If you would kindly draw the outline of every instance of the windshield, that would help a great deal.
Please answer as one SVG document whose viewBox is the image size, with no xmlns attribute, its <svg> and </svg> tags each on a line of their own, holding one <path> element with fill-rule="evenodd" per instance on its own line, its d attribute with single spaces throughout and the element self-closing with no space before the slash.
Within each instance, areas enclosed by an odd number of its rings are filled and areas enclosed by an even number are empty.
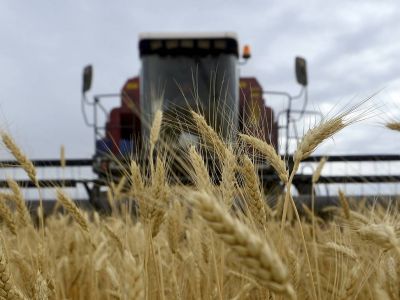
<svg viewBox="0 0 400 300">
<path fill-rule="evenodd" d="M 168 130 L 177 129 L 176 121 L 190 123 L 190 109 L 200 112 L 211 126 L 227 140 L 237 127 L 238 119 L 238 76 L 236 64 L 237 58 L 234 54 L 221 54 L 217 56 L 161 56 L 154 54 L 142 57 L 141 104 L 141 109 L 143 120 L 142 133 L 145 138 L 149 136 L 149 126 L 157 109 L 162 109 L 166 123 L 176 123 Z M 177 139 L 180 133 L 175 131 L 172 135 Z M 186 124 L 180 127 L 190 126 Z"/>
</svg>

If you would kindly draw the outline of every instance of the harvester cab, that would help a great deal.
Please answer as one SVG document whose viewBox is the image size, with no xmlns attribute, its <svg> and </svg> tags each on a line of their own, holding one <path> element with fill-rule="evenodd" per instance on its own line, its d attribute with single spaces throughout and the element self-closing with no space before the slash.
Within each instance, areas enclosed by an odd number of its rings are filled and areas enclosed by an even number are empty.
<svg viewBox="0 0 400 300">
<path fill-rule="evenodd" d="M 140 83 L 141 96 L 140 107 L 142 123 L 141 133 L 144 141 L 148 139 L 150 125 L 157 110 L 162 110 L 164 121 L 163 139 L 175 148 L 190 144 L 198 138 L 194 125 L 190 117 L 191 110 L 201 113 L 209 124 L 227 141 L 232 138 L 232 132 L 237 131 L 239 102 L 238 47 L 236 35 L 232 33 L 222 33 L 220 34 L 141 34 L 139 42 L 139 48 L 142 65 Z"/>
</svg>

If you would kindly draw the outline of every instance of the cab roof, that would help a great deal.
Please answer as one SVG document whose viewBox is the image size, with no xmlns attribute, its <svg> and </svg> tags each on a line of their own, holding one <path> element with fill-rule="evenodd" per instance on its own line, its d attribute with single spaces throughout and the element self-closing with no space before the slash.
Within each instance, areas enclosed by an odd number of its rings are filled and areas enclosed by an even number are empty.
<svg viewBox="0 0 400 300">
<path fill-rule="evenodd" d="M 239 54 L 237 36 L 234 32 L 186 32 L 182 33 L 175 32 L 171 33 L 141 33 L 139 36 L 139 46 L 140 58 L 147 55 L 156 54 L 162 56 L 178 56 L 182 55 L 187 56 L 201 56 L 227 54 L 234 54 L 237 58 Z"/>
<path fill-rule="evenodd" d="M 234 32 L 144 32 L 139 34 L 139 42 L 142 40 L 167 39 L 231 39 L 238 40 L 237 34 Z"/>
</svg>

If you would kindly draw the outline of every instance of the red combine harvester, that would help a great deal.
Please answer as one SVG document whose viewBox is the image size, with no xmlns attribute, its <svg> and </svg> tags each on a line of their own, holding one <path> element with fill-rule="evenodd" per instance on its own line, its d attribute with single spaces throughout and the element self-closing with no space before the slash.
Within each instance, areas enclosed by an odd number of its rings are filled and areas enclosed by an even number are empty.
<svg viewBox="0 0 400 300">
<path fill-rule="evenodd" d="M 254 77 L 240 77 L 239 68 L 250 56 L 249 48 L 245 47 L 240 58 L 237 36 L 232 33 L 181 34 L 142 34 L 139 39 L 139 50 L 141 62 L 140 75 L 127 80 L 120 93 L 95 95 L 92 102 L 86 95 L 91 88 L 92 76 L 92 66 L 86 66 L 83 73 L 82 108 L 85 122 L 94 129 L 95 154 L 92 158 L 68 159 L 61 163 L 59 159 L 33 160 L 35 167 L 43 169 L 58 167 L 78 168 L 85 167 L 92 167 L 98 178 L 40 178 L 38 183 L 41 187 L 60 186 L 74 188 L 81 184 L 85 187 L 91 204 L 98 209 L 104 209 L 106 201 L 102 201 L 101 187 L 111 180 L 118 180 L 125 163 L 131 157 L 142 159 L 141 165 L 145 167 L 148 157 L 147 145 L 149 138 L 149 129 L 155 113 L 159 109 L 163 110 L 162 140 L 167 142 L 169 149 L 177 153 L 192 144 L 199 142 L 199 136 L 191 119 L 190 109 L 202 114 L 227 143 L 234 142 L 237 133 L 244 132 L 261 137 L 277 148 L 279 144 L 284 146 L 283 152 L 290 169 L 292 160 L 289 150 L 289 140 L 300 140 L 296 128 L 298 122 L 301 126 L 303 116 L 318 113 L 314 111 L 307 111 L 307 80 L 306 61 L 298 56 L 295 61 L 296 78 L 301 87 L 300 93 L 294 96 L 282 91 L 265 91 Z M 320 176 L 319 184 L 341 184 L 400 183 L 400 174 L 382 174 L 352 174 Z M 357 154 L 355 155 L 328 155 L 328 164 L 332 165 L 345 163 L 369 166 L 376 163 L 400 162 L 400 154 Z M 311 174 L 303 173 L 305 167 L 312 168 L 322 157 L 317 155 L 307 158 L 301 172 L 294 177 L 293 183 L 300 194 L 307 195 L 311 190 Z M 266 164 L 260 161 L 258 167 L 261 181 L 266 188 L 279 184 L 279 179 Z M 278 95 L 287 99 L 286 110 L 274 113 L 264 100 L 262 95 Z M 327 187 L 326 197 L 320 197 L 316 203 L 321 206 L 336 204 L 336 196 L 330 197 Z M 105 107 L 105 98 L 115 98 L 120 102 L 119 106 L 110 110 Z M 4 161 L 0 162 L 0 168 L 21 168 L 17 161 Z M 37 188 L 36 184 L 24 179 L 18 180 L 18 184 L 26 188 Z M 93 109 L 93 119 L 90 123 L 85 111 L 88 105 Z M 293 109 L 293 100 L 304 100 L 300 110 Z M 8 188 L 7 180 L 0 180 L 0 188 Z M 299 196 L 299 201 L 308 201 L 310 197 Z M 49 208 L 54 203 L 49 201 Z"/>
<path fill-rule="evenodd" d="M 140 76 L 128 79 L 119 94 L 96 95 L 93 102 L 87 101 L 86 92 L 90 89 L 92 78 L 92 67 L 88 66 L 84 69 L 83 84 L 83 103 L 94 105 L 94 121 L 91 125 L 94 129 L 96 155 L 95 153 L 93 168 L 100 178 L 110 178 L 110 174 L 120 176 L 122 163 L 128 157 L 141 157 L 145 153 L 149 138 L 149 131 L 154 115 L 158 109 L 163 111 L 163 132 L 162 140 L 167 141 L 170 149 L 179 150 L 199 141 L 199 134 L 190 128 L 194 128 L 189 111 L 193 110 L 203 115 L 208 123 L 228 142 L 233 141 L 240 132 L 249 133 L 265 140 L 277 148 L 278 144 L 278 124 L 273 111 L 266 103 L 263 97 L 265 92 L 255 77 L 240 77 L 239 68 L 250 56 L 249 46 L 245 46 L 240 60 L 238 40 L 235 33 L 181 34 L 141 34 L 139 40 L 139 50 L 141 61 L 141 69 Z M 110 97 L 120 97 L 120 105 L 107 112 L 106 125 L 102 128 L 98 123 L 97 112 L 102 108 L 101 99 Z M 307 84 L 306 63 L 303 58 L 296 58 L 296 73 L 298 82 L 305 88 Z M 265 174 L 272 174 L 272 170 L 265 164 L 260 167 Z M 270 92 L 274 94 L 288 95 L 287 93 Z M 289 94 L 289 102 L 293 99 Z"/>
</svg>

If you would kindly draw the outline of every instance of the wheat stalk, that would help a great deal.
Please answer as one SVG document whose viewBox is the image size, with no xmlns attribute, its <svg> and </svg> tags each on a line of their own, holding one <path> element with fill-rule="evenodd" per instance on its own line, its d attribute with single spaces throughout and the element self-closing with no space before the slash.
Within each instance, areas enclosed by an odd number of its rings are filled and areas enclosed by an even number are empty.
<svg viewBox="0 0 400 300">
<path fill-rule="evenodd" d="M 277 173 L 280 179 L 284 183 L 288 183 L 288 176 L 285 163 L 277 153 L 274 147 L 263 141 L 255 137 L 244 134 L 239 134 L 240 138 L 245 142 L 250 145 L 258 151 L 264 155 L 268 162 L 274 169 Z"/>
<path fill-rule="evenodd" d="M 73 218 L 79 225 L 82 230 L 87 233 L 89 233 L 89 226 L 88 222 L 81 211 L 80 210 L 73 201 L 65 192 L 60 189 L 57 189 L 57 199 L 61 204 L 69 213 Z"/>
<path fill-rule="evenodd" d="M 209 226 L 231 249 L 237 256 L 242 264 L 247 270 L 251 274 L 268 288 L 277 293 L 285 295 L 294 300 L 296 296 L 292 286 L 289 282 L 289 275 L 286 267 L 276 251 L 266 241 L 262 239 L 242 223 L 230 216 L 215 199 L 206 193 L 198 193 L 191 194 L 190 199 L 195 205 L 198 212 L 205 220 Z"/>
<path fill-rule="evenodd" d="M 342 129 L 346 126 L 346 124 L 343 119 L 347 112 L 321 123 L 317 126 L 308 130 L 299 143 L 295 152 L 293 158 L 294 165 L 288 180 L 286 184 L 287 190 L 286 196 L 284 202 L 281 224 L 281 232 L 283 229 L 283 227 L 286 220 L 286 216 L 289 202 L 291 202 L 293 208 L 296 212 L 296 208 L 291 194 L 291 185 L 293 181 L 294 176 L 298 169 L 301 161 L 306 158 L 310 156 L 312 152 L 314 152 L 318 145 L 322 143 L 326 139 L 331 137 Z"/>
</svg>

